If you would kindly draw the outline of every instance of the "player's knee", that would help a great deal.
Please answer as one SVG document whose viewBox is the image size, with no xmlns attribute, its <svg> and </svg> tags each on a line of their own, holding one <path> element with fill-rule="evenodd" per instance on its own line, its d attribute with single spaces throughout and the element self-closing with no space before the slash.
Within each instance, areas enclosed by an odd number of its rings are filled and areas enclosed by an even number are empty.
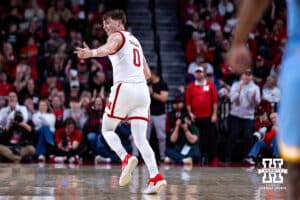
<svg viewBox="0 0 300 200">
<path fill-rule="evenodd" d="M 103 117 L 101 130 L 103 134 L 104 133 L 110 131 L 115 131 L 115 130 L 117 126 L 120 122 L 120 120 L 108 117 L 105 113 L 103 116 Z"/>
</svg>

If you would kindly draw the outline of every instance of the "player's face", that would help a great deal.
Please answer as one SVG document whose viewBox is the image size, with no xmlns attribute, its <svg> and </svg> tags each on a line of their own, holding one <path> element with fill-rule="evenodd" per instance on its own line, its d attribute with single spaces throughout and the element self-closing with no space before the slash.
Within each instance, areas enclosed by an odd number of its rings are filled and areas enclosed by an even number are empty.
<svg viewBox="0 0 300 200">
<path fill-rule="evenodd" d="M 105 20 L 103 20 L 103 27 L 105 31 L 109 36 L 110 34 L 120 30 L 120 29 L 122 26 L 121 20 L 113 20 L 112 18 L 108 18 Z"/>
</svg>

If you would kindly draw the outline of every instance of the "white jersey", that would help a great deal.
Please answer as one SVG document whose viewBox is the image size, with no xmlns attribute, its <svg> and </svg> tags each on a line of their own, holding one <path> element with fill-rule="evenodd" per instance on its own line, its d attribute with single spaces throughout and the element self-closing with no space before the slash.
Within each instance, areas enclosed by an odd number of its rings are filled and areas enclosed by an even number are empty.
<svg viewBox="0 0 300 200">
<path fill-rule="evenodd" d="M 145 78 L 143 68 L 144 70 L 143 59 L 144 57 L 142 48 L 139 42 L 130 32 L 124 31 L 118 31 L 122 35 L 123 41 L 119 50 L 108 56 L 112 64 L 113 68 L 113 74 L 114 84 L 119 83 L 137 83 L 146 82 Z"/>
</svg>

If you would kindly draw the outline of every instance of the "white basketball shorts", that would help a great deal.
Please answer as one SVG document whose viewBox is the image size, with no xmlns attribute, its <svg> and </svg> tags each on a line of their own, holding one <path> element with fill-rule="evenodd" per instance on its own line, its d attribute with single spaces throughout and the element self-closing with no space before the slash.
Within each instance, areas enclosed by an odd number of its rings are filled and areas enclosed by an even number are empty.
<svg viewBox="0 0 300 200">
<path fill-rule="evenodd" d="M 127 119 L 130 120 L 135 119 L 139 119 L 149 121 L 149 115 L 150 99 L 148 86 L 144 83 L 117 83 L 111 87 L 111 92 L 108 99 L 106 103 L 105 113 L 106 113 L 108 117 L 123 120 Z"/>
</svg>

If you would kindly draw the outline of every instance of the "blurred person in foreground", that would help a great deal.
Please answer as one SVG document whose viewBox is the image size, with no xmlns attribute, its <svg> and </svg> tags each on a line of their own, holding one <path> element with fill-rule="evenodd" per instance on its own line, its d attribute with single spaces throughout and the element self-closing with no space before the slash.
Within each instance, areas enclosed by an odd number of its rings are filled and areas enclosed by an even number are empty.
<svg viewBox="0 0 300 200">
<path fill-rule="evenodd" d="M 287 11 L 288 27 L 288 32 L 289 38 L 287 44 L 285 56 L 282 62 L 282 68 L 280 76 L 280 91 L 282 92 L 279 113 L 278 124 L 279 122 L 278 141 L 280 153 L 283 158 L 287 163 L 288 173 L 288 195 L 287 199 L 297 199 L 300 195 L 300 138 L 299 107 L 300 94 L 298 91 L 297 93 L 300 82 L 300 74 L 298 65 L 300 61 L 300 56 L 299 52 L 300 48 L 300 31 L 299 27 L 300 23 L 300 1 L 292 0 L 287 1 L 288 13 Z M 246 69 L 250 67 L 251 60 L 250 51 L 245 45 L 249 33 L 262 16 L 264 10 L 268 7 L 269 0 L 244 0 L 241 5 L 238 18 L 238 22 L 232 44 L 228 59 L 228 63 L 236 73 L 241 73 Z"/>
</svg>

